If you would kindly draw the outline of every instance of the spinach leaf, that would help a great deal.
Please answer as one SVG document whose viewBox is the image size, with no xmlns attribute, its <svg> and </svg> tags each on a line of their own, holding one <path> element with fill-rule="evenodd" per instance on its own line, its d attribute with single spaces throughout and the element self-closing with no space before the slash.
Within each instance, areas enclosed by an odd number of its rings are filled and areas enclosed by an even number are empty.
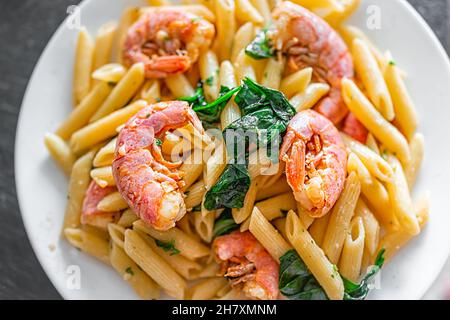
<svg viewBox="0 0 450 320">
<path fill-rule="evenodd" d="M 280 259 L 280 267 L 279 286 L 280 292 L 290 300 L 327 300 L 327 297 L 323 289 L 308 269 L 295 250 L 288 250 Z"/>
<path fill-rule="evenodd" d="M 384 257 L 385 249 L 383 248 L 378 254 L 374 265 L 371 269 L 363 278 L 359 284 L 357 284 L 343 277 L 342 277 L 344 284 L 345 291 L 344 296 L 344 300 L 364 300 L 367 296 L 370 290 L 370 285 L 373 279 L 376 275 L 381 269 L 384 263 Z"/>
<path fill-rule="evenodd" d="M 215 237 L 227 234 L 239 228 L 239 225 L 235 223 L 231 213 L 231 209 L 227 208 L 221 213 L 221 214 L 219 218 L 215 221 L 213 232 L 214 237 Z"/>
<path fill-rule="evenodd" d="M 224 107 L 237 91 L 241 88 L 239 87 L 233 89 L 223 86 L 221 86 L 219 98 L 214 101 L 208 104 L 204 95 L 203 85 L 200 81 L 194 95 L 190 97 L 182 97 L 178 99 L 190 103 L 193 109 L 197 114 L 200 120 L 208 127 L 213 123 L 217 122 L 220 118 L 221 113 Z"/>
<path fill-rule="evenodd" d="M 228 164 L 218 181 L 205 195 L 204 207 L 208 210 L 214 210 L 222 208 L 242 208 L 246 194 L 250 185 L 250 177 L 246 166 L 242 164 L 235 164 Z"/>
<path fill-rule="evenodd" d="M 245 48 L 245 53 L 249 56 L 257 60 L 270 58 L 275 55 L 275 51 L 270 40 L 268 36 L 268 30 L 269 29 L 265 28 L 259 32 L 256 36 L 254 40 Z"/>
</svg>

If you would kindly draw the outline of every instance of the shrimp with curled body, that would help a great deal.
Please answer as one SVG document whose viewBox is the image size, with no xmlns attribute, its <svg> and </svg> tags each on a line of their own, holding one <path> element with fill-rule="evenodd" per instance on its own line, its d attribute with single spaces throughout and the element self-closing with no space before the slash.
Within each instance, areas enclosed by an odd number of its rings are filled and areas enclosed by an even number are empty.
<svg viewBox="0 0 450 320">
<path fill-rule="evenodd" d="M 141 219 L 156 229 L 161 230 L 167 230 L 173 227 L 176 221 L 180 220 L 186 212 L 183 194 L 181 189 L 183 185 L 182 174 L 178 169 L 181 163 L 170 163 L 163 158 L 160 143 L 164 135 L 168 131 L 183 127 L 188 124 L 192 124 L 197 131 L 203 134 L 203 129 L 200 121 L 188 103 L 180 101 L 172 101 L 154 104 L 142 109 L 125 124 L 118 136 L 113 164 L 113 174 L 119 191 L 130 207 Z"/>
<path fill-rule="evenodd" d="M 274 300 L 278 298 L 279 294 L 278 284 L 279 278 L 279 265 L 258 241 L 249 231 L 243 232 L 235 231 L 236 232 L 216 238 L 213 244 L 214 251 L 216 255 L 216 259 L 221 263 L 221 274 L 231 280 L 232 287 L 241 287 L 243 291 L 249 298 L 263 300 Z"/>
<path fill-rule="evenodd" d="M 339 197 L 343 189 L 346 177 L 347 155 L 345 146 L 337 129 L 327 118 L 312 110 L 307 110 L 299 113 L 290 121 L 280 152 L 280 160 L 286 162 L 286 174 L 287 180 L 294 193 L 295 198 L 309 213 L 313 217 L 318 218 L 327 214 Z"/>
<path fill-rule="evenodd" d="M 123 49 L 123 60 L 126 65 L 130 66 L 135 63 L 143 62 L 145 67 L 145 74 L 147 78 L 165 78 L 170 75 L 181 73 L 185 72 L 198 60 L 199 54 L 210 46 L 215 34 L 215 30 L 214 25 L 202 18 L 187 12 L 174 9 L 153 9 L 144 13 L 136 23 L 132 25 L 127 34 Z"/>
<path fill-rule="evenodd" d="M 329 94 L 318 103 L 315 110 L 327 117 L 336 125 L 346 118 L 349 112 L 344 102 L 341 91 L 341 79 L 346 78 L 354 78 L 353 60 L 346 44 L 340 36 L 328 23 L 318 16 L 306 9 L 290 2 L 281 2 L 273 12 L 274 30 L 271 35 L 278 50 L 288 55 L 288 66 L 294 70 L 306 67 L 312 67 L 314 71 L 314 78 L 319 81 L 328 83 L 331 87 Z M 360 132 L 366 130 L 358 121 L 353 124 L 359 127 L 356 131 Z"/>
</svg>

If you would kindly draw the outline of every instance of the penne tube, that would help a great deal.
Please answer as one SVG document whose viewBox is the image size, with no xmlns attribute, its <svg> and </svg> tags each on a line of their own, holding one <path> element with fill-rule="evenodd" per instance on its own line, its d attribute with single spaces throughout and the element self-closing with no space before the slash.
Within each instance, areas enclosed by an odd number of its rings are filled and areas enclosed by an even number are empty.
<svg viewBox="0 0 450 320">
<path fill-rule="evenodd" d="M 359 0 L 345 0 L 343 1 L 339 1 L 339 5 L 340 3 L 342 7 L 343 8 L 339 10 L 335 10 L 329 11 L 331 12 L 324 17 L 324 18 L 330 25 L 334 26 L 338 26 L 344 22 L 347 19 L 356 11 L 359 6 L 361 1 Z"/>
<path fill-rule="evenodd" d="M 185 204 L 187 209 L 189 209 L 197 206 L 201 204 L 205 193 L 206 191 L 205 185 L 203 180 L 201 180 L 190 186 L 185 192 L 186 197 L 185 200 Z"/>
<path fill-rule="evenodd" d="M 125 244 L 124 242 L 125 251 L 130 258 L 145 272 L 160 286 L 164 289 L 167 294 L 175 298 L 180 299 L 184 299 L 185 291 L 187 286 L 185 281 L 173 269 L 170 265 L 149 247 L 145 240 L 141 238 L 137 232 L 129 229 L 125 233 Z"/>
<path fill-rule="evenodd" d="M 215 42 L 215 46 L 217 50 L 218 55 L 221 61 L 230 59 L 232 46 L 234 37 L 236 31 L 235 8 L 235 0 L 216 0 L 214 2 L 217 19 L 216 26 L 217 34 Z"/>
<path fill-rule="evenodd" d="M 361 186 L 361 192 L 375 211 L 376 215 L 384 225 L 392 224 L 395 219 L 393 212 L 390 206 L 390 202 L 389 195 L 384 185 L 372 176 L 369 171 L 355 154 L 351 153 L 348 158 L 347 167 L 348 172 L 355 172 L 359 179 Z"/>
<path fill-rule="evenodd" d="M 380 70 L 375 57 L 372 54 L 369 46 L 365 42 L 360 39 L 355 39 L 353 42 L 352 52 L 354 60 L 355 68 L 367 91 L 370 99 L 376 108 L 386 120 L 391 121 L 396 117 L 392 100 L 381 70 Z"/>
<path fill-rule="evenodd" d="M 253 40 L 254 36 L 254 27 L 252 23 L 250 22 L 246 22 L 248 23 L 243 24 L 237 31 L 234 37 L 234 40 L 232 45 L 231 58 L 231 62 L 235 63 L 238 57 L 242 50 L 244 50 L 247 45 Z"/>
<path fill-rule="evenodd" d="M 254 207 L 255 202 L 260 180 L 259 178 L 256 178 L 252 180 L 249 188 L 244 199 L 244 204 L 242 208 L 233 208 L 232 210 L 232 214 L 234 221 L 238 224 L 240 224 L 246 220 L 251 214 Z"/>
<path fill-rule="evenodd" d="M 423 160 L 425 144 L 423 135 L 417 132 L 412 138 L 409 145 L 411 156 L 411 160 L 406 167 L 405 172 L 408 185 L 410 190 L 414 189 L 413 188 Z"/>
<path fill-rule="evenodd" d="M 395 116 L 395 124 L 410 142 L 418 126 L 418 116 L 412 99 L 409 93 L 405 83 L 397 66 L 389 52 L 387 59 L 388 63 L 384 73 L 384 77 L 393 101 Z"/>
<path fill-rule="evenodd" d="M 148 85 L 143 87 L 140 94 L 141 98 L 145 100 L 150 104 L 154 104 L 161 100 L 161 96 L 160 85 L 159 81 L 155 80 L 157 81 L 152 81 L 148 82 Z"/>
<path fill-rule="evenodd" d="M 127 34 L 128 30 L 134 22 L 138 19 L 139 15 L 139 8 L 133 7 L 128 7 L 123 11 L 116 33 L 113 43 L 112 52 L 112 62 L 118 63 L 122 64 L 122 57 L 123 47 Z"/>
<path fill-rule="evenodd" d="M 383 182 L 387 182 L 392 180 L 393 175 L 393 171 L 389 164 L 379 155 L 374 152 L 364 145 L 345 134 L 341 134 L 342 139 L 346 145 L 360 160 L 371 174 L 378 179 Z"/>
<path fill-rule="evenodd" d="M 67 228 L 76 228 L 80 226 L 80 219 L 84 198 L 90 182 L 90 172 L 94 155 L 93 150 L 78 159 L 73 166 L 70 177 L 68 191 L 68 200 L 66 206 L 63 226 L 63 230 Z"/>
<path fill-rule="evenodd" d="M 250 221 L 249 230 L 255 237 L 263 246 L 275 260 L 279 263 L 280 259 L 285 253 L 291 249 L 291 247 L 283 238 L 274 227 L 258 209 L 259 208 L 255 207 L 254 208 L 251 215 Z"/>
<path fill-rule="evenodd" d="M 189 298 L 192 300 L 208 300 L 214 298 L 217 294 L 219 290 L 227 286 L 228 284 L 227 280 L 223 277 L 215 277 L 209 278 L 204 280 L 193 286 L 190 290 Z"/>
<path fill-rule="evenodd" d="M 109 243 L 104 239 L 90 232 L 81 229 L 73 228 L 64 228 L 64 235 L 71 245 L 96 258 L 102 262 L 106 264 L 110 264 L 109 253 Z"/>
<path fill-rule="evenodd" d="M 106 196 L 98 203 L 97 208 L 99 211 L 108 212 L 115 212 L 123 210 L 128 208 L 128 204 L 127 203 L 123 198 L 121 194 L 117 191 L 110 194 Z"/>
<path fill-rule="evenodd" d="M 255 205 L 262 214 L 270 221 L 280 217 L 285 216 L 288 211 L 297 209 L 297 202 L 296 202 L 292 192 L 288 192 L 265 200 L 257 203 Z"/>
<path fill-rule="evenodd" d="M 104 82 L 98 82 L 93 88 L 88 95 L 82 99 L 79 105 L 73 110 L 69 116 L 58 128 L 55 133 L 62 138 L 66 140 L 71 138 L 72 134 L 83 127 L 89 123 L 89 120 L 107 98 L 112 90 L 113 86 Z"/>
<path fill-rule="evenodd" d="M 255 7 L 262 17 L 263 17 L 264 21 L 270 21 L 272 17 L 272 16 L 268 0 L 250 0 L 251 4 Z"/>
<path fill-rule="evenodd" d="M 315 242 L 309 233 L 292 210 L 287 214 L 286 227 L 286 232 L 290 242 L 315 278 L 325 291 L 329 299 L 336 300 L 342 300 L 344 293 L 344 286 L 341 278 L 335 267 L 327 258 L 322 250 Z"/>
<path fill-rule="evenodd" d="M 328 214 L 323 217 L 314 220 L 314 221 L 309 230 L 310 233 L 312 237 L 318 246 L 322 247 L 323 240 L 325 236 L 327 229 L 330 217 L 330 214 Z"/>
<path fill-rule="evenodd" d="M 114 158 L 115 149 L 117 140 L 118 139 L 114 138 L 103 147 L 99 150 L 95 156 L 93 163 L 94 167 L 100 167 L 111 166 Z"/>
<path fill-rule="evenodd" d="M 144 67 L 143 63 L 137 63 L 132 66 L 125 75 L 118 83 L 114 88 L 111 93 L 96 112 L 91 118 L 90 121 L 92 123 L 101 119 L 112 113 L 116 110 L 126 105 L 129 100 L 133 97 L 141 86 L 144 81 Z"/>
<path fill-rule="evenodd" d="M 115 34 L 117 30 L 117 24 L 114 22 L 109 22 L 104 24 L 99 28 L 95 41 L 95 47 L 93 57 L 93 65 L 92 70 L 96 70 L 101 67 L 109 63 L 111 57 L 112 51 L 112 47 Z"/>
<path fill-rule="evenodd" d="M 46 133 L 44 141 L 47 149 L 54 160 L 67 176 L 70 176 L 73 166 L 76 160 L 75 156 L 70 148 L 66 142 L 59 136 L 51 133 Z"/>
<path fill-rule="evenodd" d="M 153 237 L 154 238 L 164 242 L 173 241 L 175 247 L 179 250 L 181 255 L 187 258 L 192 260 L 204 257 L 209 255 L 209 248 L 203 244 L 197 241 L 190 236 L 186 234 L 179 229 L 175 227 L 166 231 L 159 231 L 153 228 L 146 225 L 141 219 L 133 223 L 133 228 L 137 230 L 141 231 Z"/>
<path fill-rule="evenodd" d="M 240 23 L 251 22 L 255 24 L 263 24 L 264 22 L 264 18 L 252 4 L 249 0 L 236 0 L 236 17 L 237 19 Z"/>
<path fill-rule="evenodd" d="M 277 218 L 271 222 L 273 225 L 283 237 L 287 242 L 288 240 L 286 232 L 286 218 Z"/>
<path fill-rule="evenodd" d="M 133 223 L 139 219 L 135 213 L 130 209 L 126 209 L 122 214 L 117 223 L 117 225 L 127 228 L 131 227 Z"/>
<path fill-rule="evenodd" d="M 227 165 L 226 152 L 226 148 L 225 143 L 221 143 L 216 147 L 214 152 L 208 159 L 204 167 L 203 178 L 206 190 L 210 190 L 215 184 L 221 176 Z"/>
<path fill-rule="evenodd" d="M 279 60 L 278 60 L 274 58 L 270 58 L 264 70 L 264 72 L 262 81 L 262 85 L 276 90 L 279 90 L 281 81 L 281 77 L 284 70 L 284 68 L 285 62 L 283 58 Z"/>
<path fill-rule="evenodd" d="M 239 107 L 234 103 L 234 99 L 231 99 L 224 108 L 220 116 L 221 128 L 225 128 L 232 123 L 241 117 L 241 113 Z M 220 71 L 219 75 L 220 85 L 230 88 L 233 88 L 237 86 L 233 64 L 229 61 L 223 61 L 220 67 Z"/>
<path fill-rule="evenodd" d="M 141 299 L 148 300 L 159 299 L 160 296 L 159 291 L 159 286 L 144 272 L 138 266 L 125 252 L 122 248 L 117 245 L 118 244 L 113 243 L 111 248 L 110 257 L 110 262 L 112 266 L 125 281 L 127 281 Z"/>
<path fill-rule="evenodd" d="M 109 84 L 117 84 L 123 77 L 126 73 L 127 71 L 125 67 L 120 64 L 116 63 L 109 63 L 111 64 L 106 64 L 94 70 L 95 71 L 91 74 L 93 79 L 108 83 Z"/>
<path fill-rule="evenodd" d="M 196 155 L 201 153 L 199 152 L 193 152 L 183 163 L 180 167 L 179 171 L 184 173 L 183 178 L 184 184 L 183 191 L 187 190 L 202 174 L 204 165 L 201 159 L 196 159 Z"/>
<path fill-rule="evenodd" d="M 317 102 L 325 96 L 330 90 L 330 86 L 326 84 L 322 83 L 313 83 L 309 85 L 304 91 L 297 94 L 290 99 L 290 103 L 296 110 L 298 112 L 310 109 L 315 106 Z"/>
<path fill-rule="evenodd" d="M 250 62 L 250 57 L 246 55 L 244 49 L 242 49 L 236 58 L 235 63 L 234 61 L 236 76 L 239 84 L 244 78 L 249 78 L 256 81 L 257 77 L 256 72 L 251 61 Z"/>
<path fill-rule="evenodd" d="M 312 68 L 308 67 L 295 72 L 286 77 L 281 80 L 280 89 L 287 97 L 291 98 L 295 94 L 304 92 L 310 83 L 312 78 L 313 70 Z"/>
<path fill-rule="evenodd" d="M 404 136 L 377 111 L 370 102 L 359 89 L 353 81 L 346 79 L 342 80 L 342 89 L 344 100 L 349 109 L 362 124 L 390 151 L 396 154 L 404 165 L 410 161 L 410 154 L 407 141 Z"/>
<path fill-rule="evenodd" d="M 142 100 L 140 100 L 122 109 L 116 111 L 103 118 L 84 127 L 73 134 L 70 140 L 70 145 L 73 151 L 77 154 L 109 138 L 114 137 L 117 133 L 116 128 L 123 124 L 140 110 L 146 107 L 147 103 Z"/>
<path fill-rule="evenodd" d="M 315 219 L 312 217 L 311 216 L 308 211 L 301 206 L 299 202 L 297 202 L 297 211 L 299 218 L 306 229 L 310 229 L 309 228 L 313 223 Z"/>
<path fill-rule="evenodd" d="M 352 221 L 349 234 L 346 237 L 343 248 L 341 257 L 339 261 L 339 271 L 342 276 L 351 281 L 356 282 L 359 280 L 364 250 L 365 236 L 365 229 L 363 223 L 363 219 L 360 217 L 355 217 Z"/>
<path fill-rule="evenodd" d="M 145 234 L 139 231 L 136 231 L 142 239 L 144 239 L 146 243 L 151 249 L 167 262 L 173 269 L 175 271 L 184 278 L 188 280 L 193 279 L 194 275 L 200 271 L 202 267 L 199 263 L 188 259 L 180 254 L 173 254 L 173 252 L 165 251 L 162 247 L 158 246 L 157 242 L 152 238 Z"/>
<path fill-rule="evenodd" d="M 215 211 L 211 211 L 206 214 L 203 214 L 203 210 L 202 212 L 195 212 L 193 213 L 194 217 L 194 224 L 196 232 L 204 242 L 209 243 L 211 243 L 213 236 L 213 232 L 216 214 L 216 212 Z"/>
<path fill-rule="evenodd" d="M 93 180 L 101 187 L 104 188 L 108 186 L 115 186 L 116 184 L 114 177 L 113 178 L 112 168 L 111 166 L 107 166 L 105 167 L 95 168 L 91 170 L 90 175 Z"/>
<path fill-rule="evenodd" d="M 251 217 L 251 216 L 241 224 L 239 230 L 241 231 L 239 232 L 244 232 L 248 230 L 249 230 L 250 223 Z"/>
<path fill-rule="evenodd" d="M 187 78 L 182 74 L 174 74 L 176 75 L 171 75 L 166 78 L 165 81 L 166 84 L 169 89 L 175 97 L 187 97 L 192 96 L 196 93 L 195 92 L 193 88 L 190 84 Z"/>
<path fill-rule="evenodd" d="M 395 216 L 398 220 L 403 230 L 412 235 L 417 235 L 420 231 L 419 223 L 415 215 L 406 178 L 404 174 L 402 166 L 397 158 L 392 155 L 388 155 L 388 161 L 394 171 L 394 177 L 393 181 L 387 184 L 387 187 L 391 201 L 391 205 L 394 211 Z"/>
<path fill-rule="evenodd" d="M 94 47 L 94 42 L 86 28 L 82 27 L 80 30 L 78 35 L 76 48 L 74 68 L 73 87 L 73 94 L 75 105 L 78 105 L 81 100 L 89 93 L 91 81 L 90 77 L 92 68 L 93 61 Z"/>
<path fill-rule="evenodd" d="M 206 20 L 212 23 L 216 23 L 216 17 L 212 11 L 212 5 L 210 9 L 209 7 L 201 4 L 187 4 L 185 5 L 165 5 L 156 9 L 161 10 L 179 10 L 183 12 L 187 12 L 193 14 Z M 157 8 L 147 7 L 141 7 L 141 14 L 150 11 L 154 10 Z"/>
<path fill-rule="evenodd" d="M 323 241 L 322 248 L 332 264 L 337 264 L 342 251 L 346 236 L 350 230 L 350 222 L 354 215 L 354 210 L 360 194 L 360 184 L 357 175 L 354 173 L 350 173 L 346 180 L 344 189 L 340 197 L 333 208 L 330 214 L 330 217 L 325 235 Z"/>
<path fill-rule="evenodd" d="M 113 223 L 109 223 L 107 227 L 108 233 L 112 242 L 118 246 L 122 249 L 124 248 L 125 230 L 127 230 L 123 227 L 117 224 Z"/>
<path fill-rule="evenodd" d="M 270 188 L 266 188 L 258 189 L 256 197 L 256 199 L 254 200 L 258 201 L 273 197 L 291 191 L 291 189 L 287 182 L 285 177 L 283 176 L 277 180 L 274 184 L 272 184 Z"/>
<path fill-rule="evenodd" d="M 207 101 L 212 101 L 216 100 L 219 96 L 219 63 L 216 54 L 211 50 L 209 50 L 199 56 L 198 64 L 200 71 L 200 76 L 203 82 L 203 88 L 205 95 Z"/>
<path fill-rule="evenodd" d="M 377 154 L 380 155 L 380 150 L 377 142 L 373 135 L 370 132 L 367 137 L 366 144 L 367 147 Z"/>
</svg>

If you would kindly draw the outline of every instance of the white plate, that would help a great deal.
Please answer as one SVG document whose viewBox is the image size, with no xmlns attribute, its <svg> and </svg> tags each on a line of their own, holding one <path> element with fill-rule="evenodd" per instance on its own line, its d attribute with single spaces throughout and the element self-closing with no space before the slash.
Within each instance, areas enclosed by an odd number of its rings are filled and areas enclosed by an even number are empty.
<svg viewBox="0 0 450 320">
<path fill-rule="evenodd" d="M 49 43 L 36 66 L 24 98 L 17 131 L 15 160 L 17 192 L 25 226 L 36 255 L 50 279 L 62 296 L 68 299 L 135 299 L 135 295 L 129 287 L 113 270 L 71 247 L 59 237 L 66 200 L 67 180 L 49 157 L 43 143 L 44 133 L 55 130 L 71 109 L 71 86 L 76 30 L 69 29 L 64 22 Z M 430 191 L 432 196 L 431 219 L 425 231 L 408 245 L 382 272 L 381 290 L 375 290 L 370 297 L 376 299 L 420 299 L 441 270 L 450 250 L 450 217 L 448 211 L 450 171 L 448 166 L 450 133 L 448 123 L 450 116 L 450 65 L 446 54 L 436 37 L 423 20 L 406 1 L 364 0 L 361 7 L 352 19 L 352 23 L 366 30 L 367 12 L 368 5 L 377 5 L 381 11 L 381 30 L 367 30 L 368 34 L 381 49 L 390 49 L 399 65 L 408 73 L 407 83 L 419 111 L 421 123 L 420 130 L 426 137 L 426 157 L 414 194 Z M 126 5 L 142 3 L 135 0 L 85 0 L 81 6 L 81 21 L 93 34 L 103 22 L 118 19 Z M 71 265 L 79 266 L 81 271 L 81 289 L 71 289 L 67 285 Z M 50 245 L 55 245 L 57 250 L 50 250 Z"/>
</svg>

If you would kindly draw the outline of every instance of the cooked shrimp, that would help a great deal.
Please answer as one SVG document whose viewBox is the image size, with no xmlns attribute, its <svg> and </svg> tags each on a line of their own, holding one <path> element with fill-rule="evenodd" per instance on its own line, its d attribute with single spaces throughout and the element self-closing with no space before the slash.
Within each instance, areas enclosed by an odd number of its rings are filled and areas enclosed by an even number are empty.
<svg viewBox="0 0 450 320">
<path fill-rule="evenodd" d="M 127 66 L 140 62 L 145 63 L 145 73 L 147 78 L 164 78 L 170 75 L 186 72 L 197 60 L 200 53 L 209 47 L 214 37 L 215 31 L 214 26 L 209 22 L 204 19 L 189 13 L 173 9 L 154 9 L 143 14 L 139 20 L 129 29 L 123 48 L 123 60 Z"/>
<path fill-rule="evenodd" d="M 295 70 L 309 66 L 313 67 L 315 80 L 330 84 L 331 89 L 327 97 L 321 100 L 315 109 L 336 124 L 340 123 L 349 112 L 343 100 L 341 93 L 341 81 L 343 77 L 352 78 L 354 74 L 353 64 L 351 55 L 345 43 L 338 33 L 325 21 L 310 11 L 298 5 L 288 2 L 281 2 L 274 10 L 273 17 L 275 29 L 272 35 L 278 50 L 287 54 L 290 68 Z"/>
<path fill-rule="evenodd" d="M 368 134 L 368 131 L 361 122 L 359 122 L 357 118 L 351 113 L 349 113 L 345 119 L 343 124 L 342 131 L 358 141 L 364 144 L 366 143 Z"/>
<path fill-rule="evenodd" d="M 321 217 L 327 214 L 341 194 L 346 176 L 347 153 L 338 130 L 327 118 L 312 110 L 307 110 L 299 113 L 290 121 L 280 152 L 280 159 L 286 162 L 286 172 L 287 180 L 293 191 L 295 198 L 309 213 L 313 217 Z"/>
<path fill-rule="evenodd" d="M 221 263 L 221 275 L 231 279 L 232 286 L 237 286 L 241 287 L 244 293 L 250 298 L 264 300 L 274 300 L 278 298 L 279 294 L 278 286 L 279 274 L 279 265 L 270 255 L 251 233 L 247 231 L 243 233 L 236 231 L 236 232 L 216 238 L 213 245 L 217 260 Z"/>
<path fill-rule="evenodd" d="M 115 187 L 110 187 L 100 188 L 95 181 L 91 181 L 91 182 L 88 188 L 83 202 L 81 218 L 81 224 L 87 224 L 106 229 L 108 223 L 113 223 L 120 212 L 104 212 L 97 209 L 99 202 L 108 195 L 115 191 Z"/>
<path fill-rule="evenodd" d="M 151 105 L 140 111 L 128 121 L 120 132 L 118 137 L 113 164 L 113 174 L 119 191 L 133 211 L 144 221 L 158 230 L 167 230 L 173 227 L 177 221 L 183 217 L 186 211 L 183 195 L 180 189 L 183 185 L 182 174 L 177 169 L 182 163 L 172 163 L 165 160 L 162 155 L 160 144 L 162 138 L 167 131 L 176 129 L 191 123 L 197 130 L 203 134 L 203 128 L 197 116 L 188 103 L 180 101 L 164 102 Z"/>
</svg>

